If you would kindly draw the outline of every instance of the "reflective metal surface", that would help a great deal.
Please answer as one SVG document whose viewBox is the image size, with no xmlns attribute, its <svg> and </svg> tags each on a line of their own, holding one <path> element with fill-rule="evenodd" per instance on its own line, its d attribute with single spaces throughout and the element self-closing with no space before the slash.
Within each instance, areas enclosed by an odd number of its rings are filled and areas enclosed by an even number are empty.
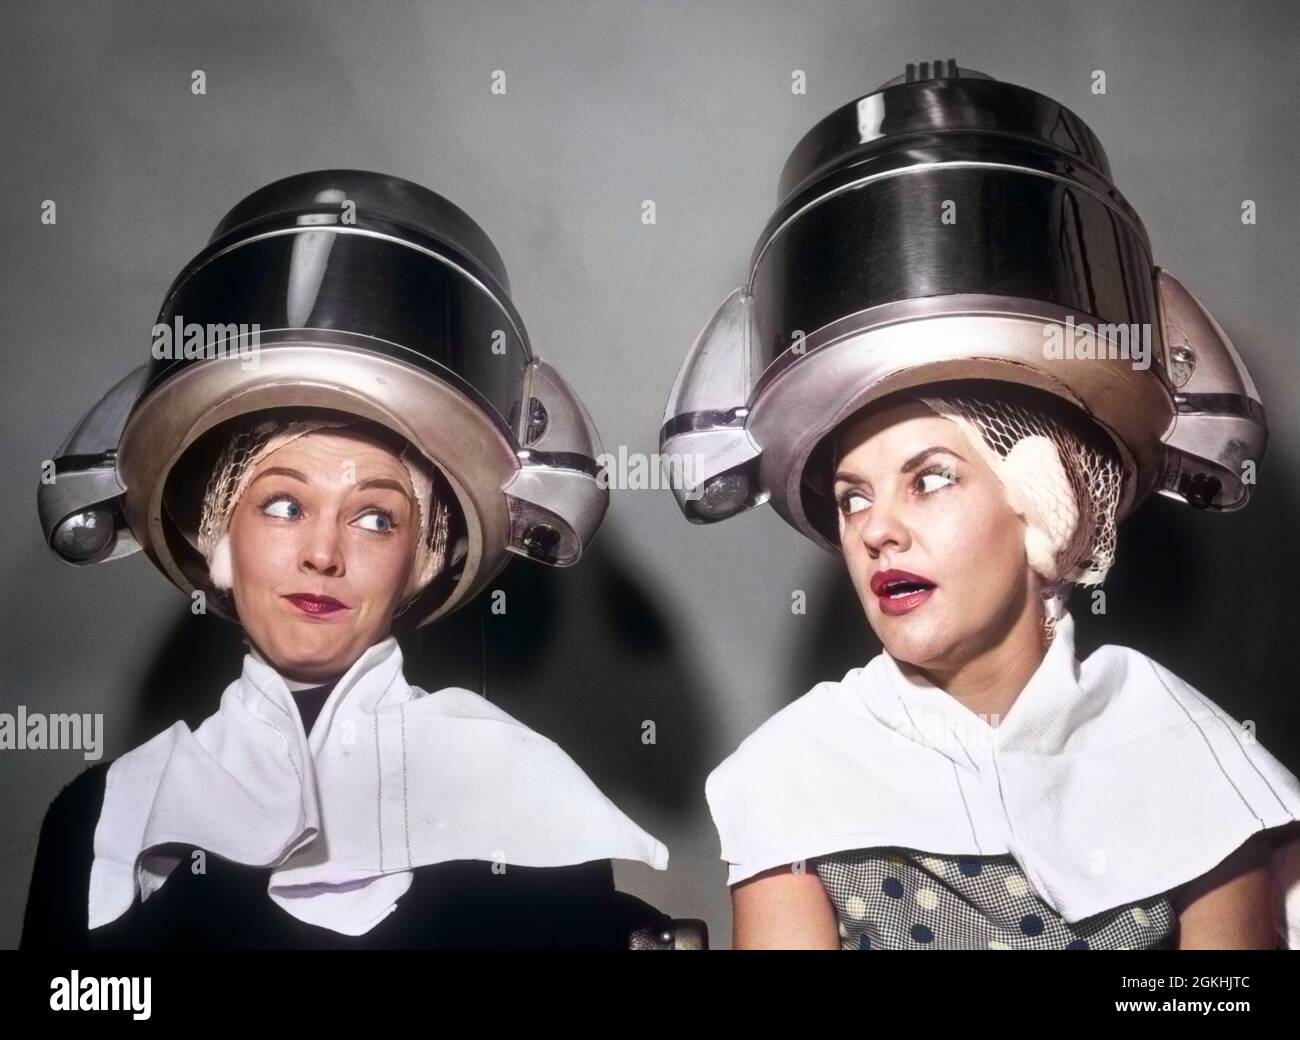
<svg viewBox="0 0 1300 1040">
<path fill-rule="evenodd" d="M 1111 173 L 1108 160 L 1098 139 L 1081 119 L 1058 102 L 1032 90 L 963 69 L 963 75 L 883 87 L 832 112 L 806 133 L 789 156 L 779 180 L 779 197 L 783 205 L 797 189 L 829 168 L 864 162 L 901 146 L 907 137 L 925 134 L 975 134 L 987 141 L 999 138 L 1062 154 L 1076 164 L 1090 165 L 1109 180 Z"/>
<path fill-rule="evenodd" d="M 947 62 L 922 63 L 819 121 L 794 148 L 781 175 L 778 204 L 754 248 L 748 280 L 724 301 L 688 353 L 669 399 L 660 433 L 661 451 L 694 454 L 699 461 L 691 488 L 673 488 L 684 516 L 697 523 L 716 522 L 768 500 L 785 520 L 826 549 L 838 551 L 838 532 L 818 454 L 829 436 L 846 418 L 892 392 L 950 380 L 981 380 L 1044 391 L 1088 432 L 1107 438 L 1127 470 L 1117 513 L 1123 517 L 1153 491 L 1208 509 L 1237 509 L 1249 499 L 1250 465 L 1261 457 L 1267 437 L 1263 408 L 1244 365 L 1225 333 L 1177 279 L 1155 267 L 1146 228 L 1110 179 L 1110 162 L 1095 135 L 1073 112 L 1041 94 Z"/>
<path fill-rule="evenodd" d="M 508 283 L 501 259 L 481 230 L 464 213 L 436 194 L 399 179 L 360 171 L 321 171 L 288 178 L 252 194 L 224 218 L 208 246 L 184 268 L 169 290 L 156 322 L 162 325 L 239 323 L 259 326 L 262 333 L 288 329 L 345 331 L 374 338 L 373 348 L 459 382 L 460 388 L 493 408 L 507 429 L 516 426 L 524 371 L 531 357 L 523 326 L 508 298 Z M 149 372 L 150 387 L 194 360 L 156 358 Z"/>
<path fill-rule="evenodd" d="M 770 364 L 795 341 L 846 315 L 901 300 L 972 293 L 1052 302 L 1081 321 L 1128 324 L 1155 322 L 1151 249 L 1140 219 L 1109 181 L 1110 166 L 1100 143 L 1083 122 L 1058 103 L 1031 90 L 986 78 L 946 78 L 885 88 L 837 110 L 814 127 L 795 148 L 781 177 L 781 200 L 754 253 L 750 284 L 757 302 L 763 361 Z"/>
<path fill-rule="evenodd" d="M 434 464 L 440 493 L 453 499 L 450 562 L 398 623 L 426 624 L 465 603 L 500 571 L 512 553 L 560 567 L 575 563 L 602 520 L 609 500 L 596 463 L 601 443 L 588 413 L 559 373 L 532 355 L 522 322 L 509 299 L 505 266 L 482 230 L 446 198 L 399 178 L 353 169 L 298 174 L 257 190 L 229 211 L 206 246 L 174 279 L 153 329 L 152 360 L 95 407 L 55 462 L 56 482 L 38 489 L 38 506 L 49 547 L 68 563 L 95 564 L 139 548 L 185 593 L 205 590 L 210 611 L 232 617 L 234 604 L 210 585 L 207 564 L 196 546 L 200 501 L 217 455 L 237 423 L 260 411 L 326 409 L 380 423 L 405 438 Z"/>
</svg>

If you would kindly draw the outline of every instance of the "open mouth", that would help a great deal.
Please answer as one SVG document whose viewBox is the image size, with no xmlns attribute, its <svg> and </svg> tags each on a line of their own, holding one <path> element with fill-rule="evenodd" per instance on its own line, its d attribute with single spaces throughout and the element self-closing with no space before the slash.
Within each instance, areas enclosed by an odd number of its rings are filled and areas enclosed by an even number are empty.
<svg viewBox="0 0 1300 1040">
<path fill-rule="evenodd" d="M 915 582 L 904 581 L 890 582 L 885 587 L 885 596 L 890 599 L 899 599 L 934 587 L 933 585 Z"/>
<path fill-rule="evenodd" d="M 872 593 L 881 597 L 898 598 L 935 587 L 936 583 L 922 576 L 913 573 L 891 568 L 877 573 L 869 580 Z"/>
<path fill-rule="evenodd" d="M 872 592 L 876 595 L 882 611 L 891 615 L 901 614 L 911 610 L 928 600 L 936 584 L 922 576 L 900 570 L 890 569 L 878 573 L 871 578 L 870 584 Z"/>
</svg>

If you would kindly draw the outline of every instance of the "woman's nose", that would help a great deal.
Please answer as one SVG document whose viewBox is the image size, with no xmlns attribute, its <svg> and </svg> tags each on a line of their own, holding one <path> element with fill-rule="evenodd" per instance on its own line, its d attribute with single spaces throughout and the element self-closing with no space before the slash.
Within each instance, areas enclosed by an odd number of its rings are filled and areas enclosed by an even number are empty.
<svg viewBox="0 0 1300 1040">
<path fill-rule="evenodd" d="M 306 542 L 302 550 L 301 564 L 304 569 L 329 576 L 341 576 L 344 572 L 344 565 L 337 525 L 332 518 L 322 517 L 312 524 L 310 530 L 306 532 Z"/>
<path fill-rule="evenodd" d="M 905 551 L 910 545 L 910 533 L 899 508 L 883 495 L 881 499 L 873 502 L 861 528 L 861 538 L 864 545 L 873 556 L 879 556 L 887 547 L 899 552 Z"/>
</svg>

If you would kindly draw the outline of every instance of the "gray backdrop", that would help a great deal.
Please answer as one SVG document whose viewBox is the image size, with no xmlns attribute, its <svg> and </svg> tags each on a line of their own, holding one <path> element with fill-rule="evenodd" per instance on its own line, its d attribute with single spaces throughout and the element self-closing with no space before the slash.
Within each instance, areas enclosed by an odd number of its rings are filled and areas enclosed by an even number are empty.
<svg viewBox="0 0 1300 1040">
<path fill-rule="evenodd" d="M 34 500 L 40 466 L 99 394 L 147 356 L 148 332 L 168 284 L 230 206 L 263 183 L 310 168 L 355 167 L 397 174 L 443 193 L 478 220 L 502 252 L 537 353 L 558 365 L 589 405 L 609 450 L 654 451 L 664 401 L 684 352 L 719 300 L 740 281 L 788 151 L 815 120 L 920 60 L 946 58 L 1058 98 L 1086 120 L 1107 148 L 1119 186 L 1147 222 L 1158 258 L 1205 300 L 1246 356 L 1263 395 L 1272 434 L 1255 500 L 1244 513 L 1215 518 L 1155 499 L 1122 527 L 1106 617 L 1078 616 L 1080 653 L 1117 641 L 1155 656 L 1241 719 L 1294 771 L 1300 766 L 1292 651 L 1300 642 L 1295 535 L 1300 366 L 1296 353 L 1297 6 L 1287 3 L 879 3 L 719 4 L 579 1 L 530 4 L 137 3 L 5 5 L 3 179 L 4 269 L 0 564 L 0 710 L 105 712 L 105 758 L 118 756 L 173 722 L 203 719 L 239 668 L 239 633 L 219 618 L 191 618 L 185 600 L 141 556 L 85 571 L 59 565 L 42 547 Z M 502 577 L 511 611 L 495 621 L 473 607 L 407 643 L 409 680 L 420 685 L 469 684 L 563 746 L 632 817 L 671 846 L 670 870 L 618 864 L 618 884 L 677 916 L 705 917 L 718 947 L 730 943 L 729 899 L 703 794 L 703 777 L 758 723 L 820 679 L 835 678 L 879 651 L 844 575 L 765 507 L 711 529 L 686 525 L 667 491 L 618 490 L 591 553 L 573 570 L 553 573 L 517 560 Z M 0 751 L 5 812 L 0 831 L 0 943 L 16 946 L 38 826 L 51 797 L 87 764 L 76 751 Z M 190 94 L 191 70 L 206 70 L 207 96 Z M 44 199 L 58 202 L 57 226 L 39 222 Z M 1258 224 L 1242 226 L 1242 200 L 1257 202 Z M 1107 95 L 1090 93 L 1092 70 L 1107 72 Z M 807 590 L 808 614 L 791 613 L 794 589 Z M 807 72 L 807 95 L 791 93 L 793 70 Z M 507 95 L 490 92 L 494 69 L 506 71 Z M 645 719 L 657 722 L 657 744 L 639 741 Z M 644 199 L 656 201 L 657 224 L 642 225 Z"/>
</svg>

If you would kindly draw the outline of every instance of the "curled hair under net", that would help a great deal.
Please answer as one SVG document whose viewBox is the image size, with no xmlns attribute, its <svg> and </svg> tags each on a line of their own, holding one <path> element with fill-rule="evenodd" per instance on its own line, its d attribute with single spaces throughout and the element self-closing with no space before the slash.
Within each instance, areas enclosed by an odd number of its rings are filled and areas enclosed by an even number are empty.
<svg viewBox="0 0 1300 1040">
<path fill-rule="evenodd" d="M 1117 454 L 1076 433 L 1070 424 L 1047 412 L 992 392 L 912 396 L 940 415 L 958 425 L 1006 487 L 1013 506 L 1031 526 L 1026 538 L 1032 566 L 1044 577 L 1045 632 L 1050 642 L 1073 585 L 1091 586 L 1102 583 L 1113 562 L 1117 543 L 1117 511 L 1123 487 L 1124 471 Z"/>
<path fill-rule="evenodd" d="M 289 421 L 268 417 L 243 422 L 237 427 L 216 462 L 206 488 L 197 536 L 198 549 L 205 556 L 218 588 L 229 587 L 218 575 L 229 570 L 229 524 L 233 513 L 258 464 L 270 454 L 295 439 L 324 428 L 338 428 L 360 425 L 348 419 L 309 419 Z M 414 565 L 397 613 L 404 612 L 446 564 L 449 522 L 449 503 L 435 492 L 428 462 L 407 444 L 398 457 L 409 473 L 415 495 L 420 528 Z"/>
</svg>

